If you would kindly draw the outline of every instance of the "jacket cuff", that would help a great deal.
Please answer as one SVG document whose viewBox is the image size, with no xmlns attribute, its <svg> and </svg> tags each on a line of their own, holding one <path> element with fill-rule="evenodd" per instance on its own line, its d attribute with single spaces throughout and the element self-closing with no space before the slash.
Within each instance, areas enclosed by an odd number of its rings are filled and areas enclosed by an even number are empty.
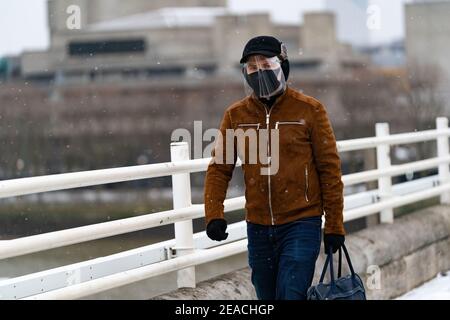
<svg viewBox="0 0 450 320">
<path fill-rule="evenodd" d="M 224 219 L 224 214 L 219 212 L 218 214 L 210 215 L 205 216 L 205 226 L 207 226 L 210 221 L 216 219 Z"/>
<path fill-rule="evenodd" d="M 346 233 L 343 224 L 334 224 L 332 225 L 325 223 L 324 234 L 331 234 L 342 235 L 346 235 Z"/>
</svg>

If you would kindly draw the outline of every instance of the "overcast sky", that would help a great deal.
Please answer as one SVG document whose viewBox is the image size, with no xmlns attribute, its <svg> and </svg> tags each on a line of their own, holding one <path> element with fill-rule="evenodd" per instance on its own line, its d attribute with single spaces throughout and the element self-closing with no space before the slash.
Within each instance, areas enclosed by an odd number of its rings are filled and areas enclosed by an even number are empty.
<svg viewBox="0 0 450 320">
<path fill-rule="evenodd" d="M 17 54 L 25 50 L 45 49 L 48 45 L 48 37 L 46 5 L 47 0 L 0 0 L 0 56 L 11 54 Z M 279 22 L 301 22 L 301 16 L 305 11 L 318 10 L 324 8 L 324 0 L 237 0 L 228 0 L 229 7 L 235 11 L 242 12 L 267 10 L 271 12 L 272 20 Z M 403 4 L 410 0 L 372 0 L 371 2 L 380 6 L 382 23 L 381 29 L 375 32 L 370 36 L 375 43 L 384 42 L 399 38 L 403 36 Z"/>
</svg>

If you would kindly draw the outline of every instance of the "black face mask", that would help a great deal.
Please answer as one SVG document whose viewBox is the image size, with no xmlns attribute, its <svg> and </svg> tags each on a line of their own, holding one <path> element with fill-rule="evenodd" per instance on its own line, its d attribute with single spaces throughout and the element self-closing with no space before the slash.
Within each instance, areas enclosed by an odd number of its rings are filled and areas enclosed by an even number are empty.
<svg viewBox="0 0 450 320">
<path fill-rule="evenodd" d="M 273 70 L 263 70 L 249 74 L 245 73 L 245 77 L 247 82 L 254 92 L 258 97 L 270 97 L 280 92 L 280 87 L 282 87 L 282 83 L 278 79 L 281 72 L 281 68 Z"/>
</svg>

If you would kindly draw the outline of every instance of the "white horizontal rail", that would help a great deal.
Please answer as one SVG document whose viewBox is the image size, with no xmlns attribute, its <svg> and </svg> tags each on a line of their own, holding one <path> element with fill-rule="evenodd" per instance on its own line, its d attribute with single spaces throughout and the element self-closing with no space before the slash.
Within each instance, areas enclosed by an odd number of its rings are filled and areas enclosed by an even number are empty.
<svg viewBox="0 0 450 320">
<path fill-rule="evenodd" d="M 118 273 L 90 281 L 77 284 L 64 288 L 33 296 L 26 298 L 27 300 L 76 299 L 102 292 L 114 288 L 144 280 L 148 278 L 179 270 L 188 267 L 216 260 L 247 251 L 247 239 L 245 239 L 209 249 L 199 250 L 193 253 L 158 263 Z"/>
<path fill-rule="evenodd" d="M 171 210 L 107 222 L 47 233 L 26 237 L 10 240 L 5 240 L 0 242 L 0 259 L 8 258 L 70 245 L 108 237 L 174 223 L 175 222 L 204 217 L 204 205 L 197 204 L 184 208 L 175 210 Z M 225 200 L 224 204 L 226 212 L 240 209 L 244 207 L 245 201 L 244 196 Z"/>
<path fill-rule="evenodd" d="M 206 169 L 211 158 L 205 158 L 186 161 L 172 162 L 125 167 L 85 171 L 24 178 L 7 180 L 0 181 L 0 198 L 10 197 L 52 191 L 70 189 L 98 185 L 123 182 L 127 181 L 168 176 L 179 173 L 194 172 L 200 172 Z"/>
<path fill-rule="evenodd" d="M 371 214 L 376 213 L 386 208 L 393 208 L 416 202 L 422 200 L 430 198 L 437 196 L 446 191 L 450 191 L 450 182 L 442 185 L 425 190 L 418 191 L 405 195 L 400 196 L 394 195 L 390 199 L 381 201 L 377 203 L 349 210 L 345 212 L 344 217 L 344 221 L 352 220 L 367 216 Z"/>
<path fill-rule="evenodd" d="M 450 156 L 446 157 L 440 158 L 432 158 L 424 160 L 415 161 L 403 164 L 397 165 L 392 165 L 385 169 L 379 169 L 369 170 L 361 172 L 350 174 L 342 176 L 342 180 L 346 186 L 357 184 L 370 181 L 375 180 L 383 176 L 393 176 L 434 168 L 441 164 L 450 163 Z"/>
<path fill-rule="evenodd" d="M 392 188 L 393 195 L 397 196 L 401 196 L 409 194 L 415 192 L 423 190 L 432 188 L 439 185 L 439 175 L 434 175 L 432 176 L 426 177 L 409 181 L 396 184 L 393 185 Z M 379 189 L 375 189 L 371 190 L 367 190 L 360 192 L 344 196 L 344 215 L 352 209 L 358 208 L 369 205 L 379 202 Z M 352 220 L 354 219 L 350 218 L 346 221 Z"/>
<path fill-rule="evenodd" d="M 338 151 L 343 152 L 367 149 L 374 148 L 380 144 L 387 144 L 392 145 L 407 144 L 425 141 L 435 140 L 437 137 L 444 136 L 450 136 L 450 129 L 446 129 L 442 130 L 433 129 L 431 130 L 427 130 L 415 132 L 404 133 L 396 134 L 392 134 L 388 136 L 384 137 L 372 137 L 353 139 L 341 141 L 338 141 L 337 144 Z"/>
</svg>

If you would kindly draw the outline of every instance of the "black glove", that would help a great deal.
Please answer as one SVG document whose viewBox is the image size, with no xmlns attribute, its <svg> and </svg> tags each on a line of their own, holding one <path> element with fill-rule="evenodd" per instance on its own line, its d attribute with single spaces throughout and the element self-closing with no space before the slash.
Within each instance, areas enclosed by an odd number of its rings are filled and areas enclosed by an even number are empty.
<svg viewBox="0 0 450 320">
<path fill-rule="evenodd" d="M 228 237 L 228 233 L 225 232 L 227 227 L 227 223 L 225 219 L 214 219 L 209 222 L 207 226 L 206 231 L 208 237 L 213 240 L 220 241 L 224 240 Z"/>
<path fill-rule="evenodd" d="M 339 250 L 339 248 L 343 245 L 345 241 L 345 237 L 344 235 L 332 234 L 325 234 L 324 237 L 325 253 L 328 254 L 329 252 L 330 247 L 332 248 L 332 252 L 335 253 Z"/>
</svg>

